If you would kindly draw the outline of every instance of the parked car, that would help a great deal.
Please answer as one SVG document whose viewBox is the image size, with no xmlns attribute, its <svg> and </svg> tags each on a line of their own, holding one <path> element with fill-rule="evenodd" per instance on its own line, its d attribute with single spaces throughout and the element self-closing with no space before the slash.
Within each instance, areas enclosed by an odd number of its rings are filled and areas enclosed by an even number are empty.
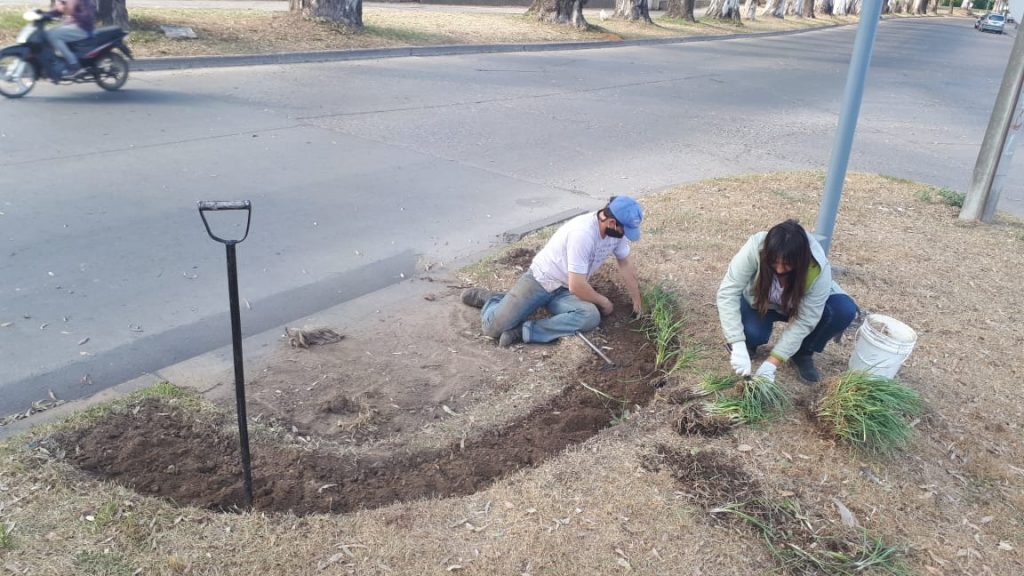
<svg viewBox="0 0 1024 576">
<path fill-rule="evenodd" d="M 1004 32 L 1005 18 L 1003 15 L 997 14 L 987 14 L 978 19 L 974 27 L 983 32 L 990 31 L 1001 34 Z"/>
</svg>

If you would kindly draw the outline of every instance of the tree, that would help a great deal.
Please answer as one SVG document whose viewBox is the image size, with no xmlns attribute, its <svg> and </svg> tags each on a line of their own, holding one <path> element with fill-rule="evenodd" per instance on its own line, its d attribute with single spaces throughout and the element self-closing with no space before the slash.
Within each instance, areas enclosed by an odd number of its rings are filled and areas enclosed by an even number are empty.
<svg viewBox="0 0 1024 576">
<path fill-rule="evenodd" d="M 95 4 L 97 20 L 102 24 L 109 25 L 118 26 L 125 29 L 129 29 L 129 17 L 126 5 L 126 0 L 97 0 Z"/>
<path fill-rule="evenodd" d="M 817 0 L 817 9 L 818 13 L 823 15 L 828 16 L 834 15 L 834 4 L 833 0 Z"/>
<path fill-rule="evenodd" d="M 616 9 L 613 17 L 624 19 L 628 21 L 641 21 L 647 24 L 653 23 L 650 17 L 648 4 L 648 0 L 616 0 Z"/>
<path fill-rule="evenodd" d="M 690 22 L 696 22 L 694 15 L 694 0 L 669 0 L 666 13 L 666 17 L 686 20 Z"/>
<path fill-rule="evenodd" d="M 358 29 L 363 29 L 362 12 L 362 0 L 289 0 L 289 7 L 291 12 L 299 13 L 306 18 L 321 18 L 342 23 L 351 28 Z"/>
<path fill-rule="evenodd" d="M 784 14 L 784 0 L 768 0 L 761 16 L 770 16 L 778 18 L 783 18 Z"/>
<path fill-rule="evenodd" d="M 744 12 L 746 19 L 752 21 L 756 19 L 756 14 L 759 3 L 758 0 L 746 0 L 746 3 L 744 7 Z"/>
<path fill-rule="evenodd" d="M 815 5 L 814 0 L 801 0 L 802 4 L 802 8 L 801 15 L 806 18 L 815 18 Z"/>
<path fill-rule="evenodd" d="M 724 20 L 731 20 L 735 22 L 740 22 L 740 13 L 739 0 L 711 0 L 711 1 L 705 13 L 705 18 L 710 18 Z"/>
<path fill-rule="evenodd" d="M 582 9 L 587 0 L 534 0 L 527 13 L 536 15 L 539 20 L 546 22 L 552 22 L 560 24 L 568 24 L 582 30 L 588 28 L 588 24 L 582 13 Z"/>
</svg>

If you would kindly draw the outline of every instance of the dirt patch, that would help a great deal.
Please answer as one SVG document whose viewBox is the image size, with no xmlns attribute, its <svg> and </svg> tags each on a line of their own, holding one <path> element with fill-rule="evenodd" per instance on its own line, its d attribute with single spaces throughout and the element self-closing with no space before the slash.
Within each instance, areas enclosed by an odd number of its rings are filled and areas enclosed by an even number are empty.
<svg viewBox="0 0 1024 576">
<path fill-rule="evenodd" d="M 499 264 L 524 273 L 530 266 L 537 252 L 536 249 L 524 247 L 517 247 L 510 250 L 500 257 L 496 262 Z"/>
<path fill-rule="evenodd" d="M 711 437 L 723 435 L 733 429 L 734 423 L 727 418 L 720 417 L 709 414 L 700 403 L 691 403 L 682 409 L 674 420 L 674 428 L 679 435 L 688 436 L 698 435 Z"/>
<path fill-rule="evenodd" d="M 583 364 L 558 395 L 518 419 L 475 438 L 462 439 L 440 450 L 376 457 L 343 458 L 325 449 L 310 450 L 267 442 L 253 443 L 254 499 L 257 510 L 301 513 L 346 512 L 411 500 L 473 494 L 514 471 L 536 466 L 574 444 L 581 443 L 624 416 L 633 406 L 646 404 L 655 392 L 649 381 L 654 368 L 653 352 L 627 318 L 628 305 L 619 305 L 617 315 L 607 319 L 599 339 L 615 349 L 641 351 L 608 370 L 597 357 Z M 243 505 L 237 444 L 227 417 L 222 422 L 199 420 L 151 398 L 94 426 L 56 439 L 76 466 L 147 494 L 213 509 L 232 510 Z M 350 431 L 367 430 L 377 414 L 368 403 L 340 393 L 316 403 L 315 413 Z"/>
</svg>

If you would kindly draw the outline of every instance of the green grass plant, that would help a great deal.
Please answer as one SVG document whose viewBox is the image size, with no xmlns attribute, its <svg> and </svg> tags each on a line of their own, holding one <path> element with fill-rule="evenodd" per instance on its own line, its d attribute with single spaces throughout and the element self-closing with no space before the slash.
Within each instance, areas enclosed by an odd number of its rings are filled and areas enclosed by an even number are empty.
<svg viewBox="0 0 1024 576">
<path fill-rule="evenodd" d="M 963 207 L 965 199 L 965 194 L 949 188 L 941 188 L 935 191 L 944 204 L 954 207 Z"/>
<path fill-rule="evenodd" d="M 14 525 L 9 523 L 0 523 L 0 550 L 12 549 L 14 545 L 13 535 Z"/>
<path fill-rule="evenodd" d="M 923 407 L 921 398 L 917 392 L 893 379 L 871 374 L 866 371 L 850 371 L 830 381 L 816 409 L 817 418 L 839 439 L 861 450 L 874 453 L 890 453 L 905 446 L 913 433 L 907 418 L 920 414 Z"/>
<path fill-rule="evenodd" d="M 724 395 L 709 403 L 707 409 L 710 414 L 729 418 L 738 423 L 752 424 L 769 420 L 781 414 L 790 404 L 788 397 L 779 385 L 771 379 L 755 377 L 743 380 L 738 395 Z"/>
<path fill-rule="evenodd" d="M 644 292 L 642 296 L 646 314 L 642 320 L 641 329 L 655 347 L 655 367 L 667 375 L 671 374 L 692 363 L 699 356 L 694 348 L 683 348 L 681 340 L 681 332 L 684 322 L 679 317 L 677 295 L 661 283 L 653 285 Z"/>
</svg>

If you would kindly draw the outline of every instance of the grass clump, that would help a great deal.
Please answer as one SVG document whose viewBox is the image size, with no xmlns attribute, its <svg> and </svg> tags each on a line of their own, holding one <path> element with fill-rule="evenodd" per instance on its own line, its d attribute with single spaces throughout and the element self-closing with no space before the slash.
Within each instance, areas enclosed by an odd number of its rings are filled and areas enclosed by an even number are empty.
<svg viewBox="0 0 1024 576">
<path fill-rule="evenodd" d="M 641 329 L 655 347 L 655 367 L 666 375 L 672 374 L 693 362 L 697 353 L 692 349 L 682 347 L 681 332 L 684 323 L 679 317 L 677 298 L 676 294 L 662 284 L 655 284 L 646 290 L 642 295 L 644 307 L 647 312 L 642 321 Z"/>
<path fill-rule="evenodd" d="M 963 207 L 966 195 L 965 194 L 949 188 L 939 188 L 936 193 L 942 201 L 942 202 L 950 206 L 961 208 Z"/>
<path fill-rule="evenodd" d="M 13 534 L 14 524 L 10 523 L 2 523 L 0 526 L 0 550 L 5 550 L 12 549 L 14 546 Z"/>
<path fill-rule="evenodd" d="M 789 400 L 782 388 L 772 380 L 766 378 L 754 377 L 747 379 L 743 379 L 737 394 L 723 396 L 710 403 L 707 410 L 713 415 L 724 416 L 738 423 L 752 424 L 769 420 L 780 414 L 789 406 Z"/>
<path fill-rule="evenodd" d="M 871 374 L 866 371 L 850 371 L 830 381 L 816 408 L 817 418 L 835 437 L 861 450 L 874 453 L 890 453 L 905 446 L 912 435 L 912 429 L 907 421 L 908 417 L 920 414 L 923 406 L 920 396 L 917 392 L 893 379 Z"/>
<path fill-rule="evenodd" d="M 910 574 L 900 560 L 901 548 L 887 544 L 882 540 L 862 533 L 859 541 L 812 532 L 804 521 L 806 516 L 796 500 L 773 501 L 762 496 L 751 501 L 726 505 L 711 510 L 712 514 L 727 514 L 744 522 L 757 530 L 771 553 L 786 572 L 797 574 L 826 574 L 840 576 L 853 576 L 866 573 L 900 575 Z"/>
</svg>

